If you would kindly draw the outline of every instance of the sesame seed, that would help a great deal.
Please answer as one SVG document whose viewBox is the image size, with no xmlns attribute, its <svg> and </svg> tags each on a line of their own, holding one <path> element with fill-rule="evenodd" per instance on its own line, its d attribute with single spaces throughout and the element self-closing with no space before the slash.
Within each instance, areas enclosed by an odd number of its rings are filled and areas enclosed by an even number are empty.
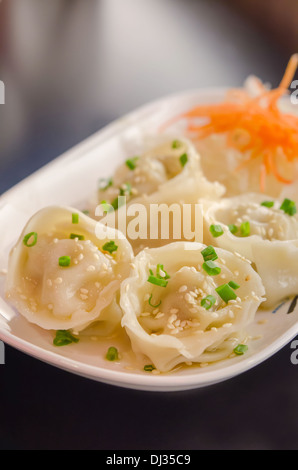
<svg viewBox="0 0 298 470">
<path fill-rule="evenodd" d="M 162 318 L 165 314 L 161 312 L 159 312 L 156 316 L 155 318 L 157 319 Z"/>
<path fill-rule="evenodd" d="M 88 298 L 88 296 L 83 294 L 80 294 L 80 298 L 83 300 L 87 300 Z"/>
<path fill-rule="evenodd" d="M 78 257 L 79 262 L 80 261 L 84 259 L 84 254 L 82 253 L 80 253 Z"/>
<path fill-rule="evenodd" d="M 170 314 L 174 314 L 178 313 L 179 310 L 175 308 L 171 308 L 173 309 L 170 309 Z"/>
<path fill-rule="evenodd" d="M 185 285 L 181 286 L 179 289 L 179 293 L 183 293 L 183 292 L 187 291 L 187 286 Z"/>
<path fill-rule="evenodd" d="M 88 289 L 82 288 L 80 290 L 82 294 L 88 294 L 89 293 Z"/>
<path fill-rule="evenodd" d="M 169 322 L 170 324 L 174 322 L 176 319 L 177 321 L 177 316 L 176 314 L 172 314 L 169 318 L 168 320 L 168 324 Z"/>
<path fill-rule="evenodd" d="M 59 277 L 55 279 L 54 282 L 56 284 L 61 284 L 63 281 L 64 280 L 60 277 Z"/>
<path fill-rule="evenodd" d="M 100 288 L 100 283 L 99 282 L 95 282 L 95 286 L 96 288 Z"/>
<path fill-rule="evenodd" d="M 217 319 L 219 316 L 219 314 L 215 312 L 212 312 L 210 316 L 213 318 Z"/>
<path fill-rule="evenodd" d="M 232 325 L 232 323 L 225 323 L 224 325 L 223 323 L 223 328 L 230 328 Z"/>
<path fill-rule="evenodd" d="M 90 272 L 94 272 L 96 269 L 94 265 L 90 265 L 87 267 L 87 271 Z"/>
<path fill-rule="evenodd" d="M 172 335 L 179 333 L 179 329 L 178 328 L 174 328 L 171 332 Z"/>
<path fill-rule="evenodd" d="M 198 309 L 196 308 L 191 308 L 189 311 L 194 314 L 198 313 Z"/>
<path fill-rule="evenodd" d="M 188 293 L 186 293 L 184 297 L 187 302 L 190 303 L 194 303 L 194 298 Z"/>
<path fill-rule="evenodd" d="M 48 287 L 52 287 L 52 283 L 53 284 L 51 279 L 48 279 L 46 282 L 46 283 Z"/>
</svg>

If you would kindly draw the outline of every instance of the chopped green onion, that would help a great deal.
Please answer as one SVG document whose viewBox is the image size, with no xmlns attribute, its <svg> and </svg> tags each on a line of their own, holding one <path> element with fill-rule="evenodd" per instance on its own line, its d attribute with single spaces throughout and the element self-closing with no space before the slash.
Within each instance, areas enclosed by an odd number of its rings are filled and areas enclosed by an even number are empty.
<svg viewBox="0 0 298 470">
<path fill-rule="evenodd" d="M 222 227 L 219 225 L 212 224 L 210 227 L 210 231 L 213 236 L 214 237 L 216 238 L 222 236 L 224 232 Z"/>
<path fill-rule="evenodd" d="M 149 372 L 151 372 L 156 369 L 153 365 L 145 365 L 144 367 L 144 371 Z"/>
<path fill-rule="evenodd" d="M 136 156 L 130 159 L 126 160 L 126 162 L 125 162 L 127 166 L 130 170 L 134 170 L 136 168 L 136 164 L 139 159 L 139 158 L 140 157 Z"/>
<path fill-rule="evenodd" d="M 59 258 L 59 266 L 64 267 L 69 267 L 71 262 L 71 260 L 70 256 L 63 256 Z"/>
<path fill-rule="evenodd" d="M 242 355 L 248 350 L 248 346 L 243 344 L 240 344 L 234 348 L 233 352 L 237 355 Z"/>
<path fill-rule="evenodd" d="M 74 224 L 78 224 L 79 222 L 79 214 L 77 213 L 73 213 L 72 216 L 72 223 Z"/>
<path fill-rule="evenodd" d="M 188 161 L 188 155 L 185 153 L 181 155 L 179 159 L 182 167 L 184 167 Z"/>
<path fill-rule="evenodd" d="M 215 304 L 216 300 L 215 296 L 209 295 L 207 296 L 201 300 L 201 306 L 208 310 Z"/>
<path fill-rule="evenodd" d="M 236 290 L 240 288 L 240 285 L 238 284 L 234 281 L 230 281 L 228 284 L 232 289 Z"/>
<path fill-rule="evenodd" d="M 85 238 L 84 236 L 79 234 L 71 233 L 70 235 L 70 239 L 75 239 L 84 240 Z"/>
<path fill-rule="evenodd" d="M 109 348 L 106 355 L 106 359 L 110 361 L 113 361 L 118 360 L 119 357 L 117 348 L 113 347 L 109 347 Z"/>
<path fill-rule="evenodd" d="M 296 205 L 294 201 L 291 200 L 286 198 L 283 202 L 280 208 L 282 210 L 287 214 L 291 216 L 295 215 L 297 211 Z"/>
<path fill-rule="evenodd" d="M 119 206 L 119 204 L 118 197 L 116 198 L 111 202 L 111 206 L 112 206 L 114 210 L 117 210 Z"/>
<path fill-rule="evenodd" d="M 249 220 L 245 222 L 243 222 L 240 227 L 241 236 L 243 237 L 247 237 L 250 236 L 251 229 Z"/>
<path fill-rule="evenodd" d="M 232 234 L 236 234 L 238 232 L 238 228 L 237 226 L 233 224 L 229 224 L 228 226 L 229 230 Z"/>
<path fill-rule="evenodd" d="M 170 275 L 165 271 L 164 266 L 163 264 L 157 264 L 157 277 L 164 279 L 169 279 L 170 277 Z"/>
<path fill-rule="evenodd" d="M 168 278 L 169 280 L 170 276 L 165 270 L 163 264 L 158 264 L 157 267 L 156 276 L 154 276 L 154 274 L 152 270 L 151 269 L 149 270 L 150 274 L 147 281 L 155 285 L 162 287 L 166 287 L 168 283 Z"/>
<path fill-rule="evenodd" d="M 98 189 L 102 191 L 103 191 L 107 190 L 111 185 L 112 187 L 113 182 L 112 178 L 102 178 L 98 180 Z"/>
<path fill-rule="evenodd" d="M 175 149 L 180 148 L 182 146 L 182 142 L 181 142 L 178 140 L 174 140 L 172 143 L 172 148 Z"/>
<path fill-rule="evenodd" d="M 272 208 L 274 205 L 274 201 L 263 201 L 261 204 L 261 206 L 267 207 L 268 208 Z"/>
<path fill-rule="evenodd" d="M 26 235 L 23 240 L 23 244 L 27 247 L 34 247 L 32 246 L 36 245 L 38 236 L 36 232 L 31 232 Z M 30 244 L 29 241 L 31 239 L 32 237 L 32 240 Z"/>
<path fill-rule="evenodd" d="M 121 188 L 120 187 L 119 195 L 122 196 L 128 196 L 132 194 L 132 188 L 131 183 L 127 182 L 128 183 L 123 184 Z"/>
<path fill-rule="evenodd" d="M 201 253 L 204 259 L 204 261 L 214 261 L 219 258 L 213 246 L 208 246 L 208 247 L 204 249 Z"/>
<path fill-rule="evenodd" d="M 110 241 L 106 243 L 105 243 L 102 248 L 104 252 L 105 251 L 106 251 L 110 253 L 111 254 L 116 251 L 118 250 L 118 245 L 116 245 L 114 241 Z"/>
<path fill-rule="evenodd" d="M 215 289 L 218 294 L 224 302 L 228 303 L 230 300 L 234 300 L 238 297 L 237 296 L 232 288 L 229 284 L 224 284 Z"/>
<path fill-rule="evenodd" d="M 53 341 L 53 344 L 56 346 L 63 346 L 68 345 L 74 342 L 74 343 L 78 343 L 79 339 L 73 336 L 69 331 L 65 330 L 58 330 L 57 332 L 56 330 L 56 335 Z"/>
<path fill-rule="evenodd" d="M 82 213 L 89 216 L 90 215 L 90 211 L 86 209 L 82 211 Z"/>
<path fill-rule="evenodd" d="M 216 265 L 213 261 L 207 261 L 205 262 L 204 262 L 202 267 L 206 272 L 208 275 L 213 276 L 217 275 L 221 273 L 221 268 Z"/>
<path fill-rule="evenodd" d="M 153 275 L 153 273 L 148 277 L 147 281 L 151 283 L 152 284 L 162 287 L 166 287 L 168 283 L 168 281 L 157 277 Z"/>
<path fill-rule="evenodd" d="M 149 305 L 153 308 L 157 308 L 161 305 L 162 301 L 160 299 L 160 302 L 158 304 L 154 305 L 151 303 L 153 295 L 154 294 L 151 294 L 149 299 L 148 301 Z"/>
<path fill-rule="evenodd" d="M 103 210 L 103 212 L 107 214 L 108 213 L 113 211 L 113 207 L 110 207 L 113 205 L 106 202 L 108 201 L 104 200 L 102 201 L 101 201 L 100 205 L 102 206 Z"/>
</svg>

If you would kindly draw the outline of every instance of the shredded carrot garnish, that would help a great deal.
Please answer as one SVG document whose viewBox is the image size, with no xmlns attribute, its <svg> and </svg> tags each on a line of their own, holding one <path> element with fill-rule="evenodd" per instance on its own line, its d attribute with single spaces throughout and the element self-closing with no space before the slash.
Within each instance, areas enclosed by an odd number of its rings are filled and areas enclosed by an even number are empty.
<svg viewBox="0 0 298 470">
<path fill-rule="evenodd" d="M 298 66 L 298 54 L 294 54 L 290 59 L 280 85 L 276 89 L 270 90 L 266 89 L 260 81 L 256 80 L 257 96 L 252 97 L 246 90 L 230 90 L 224 103 L 197 106 L 168 122 L 166 126 L 182 119 L 186 119 L 186 130 L 193 139 L 202 139 L 214 134 L 225 134 L 227 138 L 227 145 L 245 153 L 245 164 L 260 156 L 260 189 L 265 192 L 266 181 L 267 175 L 272 174 L 281 183 L 290 184 L 294 181 L 284 177 L 281 173 L 281 155 L 283 160 L 293 164 L 298 157 L 298 116 L 282 112 L 278 105 L 279 99 L 288 93 L 288 89 L 292 81 Z"/>
</svg>

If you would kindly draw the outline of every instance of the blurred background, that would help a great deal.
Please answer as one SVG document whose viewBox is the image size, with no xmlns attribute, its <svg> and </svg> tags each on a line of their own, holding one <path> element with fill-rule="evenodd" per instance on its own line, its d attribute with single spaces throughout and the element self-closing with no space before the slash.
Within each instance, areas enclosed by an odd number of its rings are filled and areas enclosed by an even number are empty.
<svg viewBox="0 0 298 470">
<path fill-rule="evenodd" d="M 278 86 L 291 53 L 298 52 L 298 0 L 288 0 L 140 0 L 2 0 L 0 4 L 0 78 L 5 84 L 6 103 L 0 106 L 0 194 L 31 173 L 117 118 L 152 100 L 180 91 L 209 86 L 241 86 L 248 74 L 254 74 L 273 86 Z M 0 395 L 2 406 L 0 417 L 0 448 L 5 449 L 118 449 L 297 449 L 297 370 L 290 362 L 289 346 L 252 371 L 225 383 L 203 390 L 171 395 L 153 395 L 117 389 L 69 375 L 6 347 L 6 365 L 0 369 Z M 146 422 L 140 418 L 140 410 L 147 410 Z"/>
</svg>

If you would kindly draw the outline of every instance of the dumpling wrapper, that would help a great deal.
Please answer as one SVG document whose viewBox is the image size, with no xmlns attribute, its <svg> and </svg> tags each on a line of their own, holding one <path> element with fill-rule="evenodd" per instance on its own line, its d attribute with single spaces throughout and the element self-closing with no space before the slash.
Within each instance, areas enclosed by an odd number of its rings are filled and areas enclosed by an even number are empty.
<svg viewBox="0 0 298 470">
<path fill-rule="evenodd" d="M 216 265 L 221 268 L 221 274 L 214 276 L 209 276 L 202 267 L 204 260 L 201 252 L 207 247 L 203 244 L 192 242 L 176 242 L 163 247 L 143 250 L 136 256 L 131 274 L 121 285 L 120 303 L 123 313 L 122 325 L 130 339 L 134 353 L 142 360 L 154 365 L 160 372 L 167 372 L 184 363 L 207 363 L 217 361 L 228 357 L 239 343 L 245 340 L 245 329 L 253 322 L 256 313 L 263 300 L 264 290 L 260 277 L 249 264 L 226 250 L 217 249 Z M 237 282 L 240 286 L 237 291 L 237 299 L 226 304 L 215 291 L 216 288 L 231 281 Z M 166 287 L 157 286 L 147 281 L 151 270 L 155 275 L 157 267 L 161 264 L 165 274 L 170 276 Z M 210 294 L 216 298 L 216 303 L 209 310 L 201 306 L 201 300 Z"/>
<path fill-rule="evenodd" d="M 121 311 L 112 304 L 122 281 L 129 273 L 129 264 L 133 257 L 132 249 L 128 241 L 116 231 L 106 227 L 73 208 L 56 206 L 42 209 L 30 219 L 10 254 L 5 290 L 8 300 L 28 321 L 48 330 L 72 330 L 78 332 L 84 329 L 94 321 L 98 322 L 98 333 L 107 334 L 120 325 Z M 26 246 L 23 241 L 25 236 L 33 232 L 37 233 L 37 243 L 33 246 Z M 119 247 L 113 253 L 103 250 L 103 246 L 112 240 Z M 58 260 L 65 256 L 70 257 L 70 266 L 60 266 Z M 72 214 L 78 214 L 78 223 L 72 223 Z M 34 240 L 31 236 L 26 245 L 31 245 Z"/>
<path fill-rule="evenodd" d="M 104 216 L 103 211 L 103 206 L 99 205 L 95 210 L 95 217 L 104 217 L 99 219 L 108 226 L 114 227 L 122 231 L 134 248 L 135 253 L 146 247 L 158 247 L 178 240 L 202 242 L 202 210 L 199 206 L 198 200 L 203 197 L 209 199 L 216 200 L 224 194 L 225 188 L 218 183 L 210 183 L 203 175 L 200 164 L 200 157 L 192 143 L 184 139 L 180 139 L 176 141 L 168 140 L 133 160 L 133 169 L 129 168 L 125 162 L 120 166 L 112 179 L 113 183 L 106 189 L 98 192 L 98 204 L 105 200 L 105 203 L 115 205 L 115 201 L 119 201 L 118 208 Z M 154 237 L 150 232 L 154 224 L 156 233 L 161 229 L 150 211 L 154 208 L 156 214 L 157 207 L 162 205 L 169 215 L 169 235 Z M 181 225 L 178 231 L 173 230 L 172 217 L 173 212 L 180 212 L 182 222 L 184 217 L 192 222 L 192 227 L 196 226 L 192 233 Z M 191 215 L 183 216 L 189 210 Z M 122 200 L 116 198 L 122 194 Z M 122 201 L 126 204 L 121 208 Z"/>
<path fill-rule="evenodd" d="M 298 218 L 296 214 L 291 216 L 280 209 L 283 201 L 272 198 L 265 194 L 251 193 L 231 198 L 225 198 L 220 201 L 210 205 L 204 214 L 204 238 L 206 242 L 230 251 L 238 253 L 251 261 L 253 266 L 260 275 L 266 290 L 266 301 L 262 307 L 269 308 L 276 307 L 279 302 L 298 293 L 298 273 L 297 269 L 298 257 Z M 211 236 L 210 225 L 220 225 L 224 231 L 223 235 L 217 237 Z M 241 236 L 241 224 L 248 222 L 250 227 L 250 232 L 248 236 Z M 266 200 L 274 203 L 274 207 L 266 207 L 261 205 Z M 235 225 L 238 230 L 235 234 L 231 233 L 228 225 Z"/>
</svg>

